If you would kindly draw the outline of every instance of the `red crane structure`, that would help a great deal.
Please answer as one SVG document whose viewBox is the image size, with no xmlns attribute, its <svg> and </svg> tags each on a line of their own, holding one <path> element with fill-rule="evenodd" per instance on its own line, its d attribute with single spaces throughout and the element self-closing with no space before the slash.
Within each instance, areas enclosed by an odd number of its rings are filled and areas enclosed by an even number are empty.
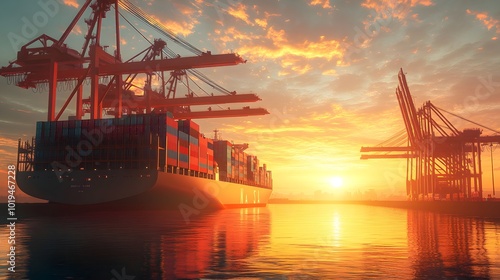
<svg viewBox="0 0 500 280">
<path fill-rule="evenodd" d="M 203 52 L 165 28 L 159 21 L 142 11 L 127 0 L 86 0 L 74 19 L 58 40 L 44 34 L 34 39 L 22 47 L 14 61 L 9 66 L 0 68 L 0 74 L 18 86 L 26 89 L 48 86 L 48 121 L 55 121 L 59 120 L 72 100 L 76 99 L 76 119 L 82 119 L 85 114 L 90 114 L 90 119 L 100 119 L 104 114 L 120 117 L 127 114 L 169 111 L 178 119 L 248 116 L 268 114 L 267 110 L 261 108 L 223 109 L 191 112 L 191 106 L 260 101 L 256 94 L 237 94 L 233 91 L 229 91 L 218 85 L 195 68 L 203 68 L 235 65 L 247 62 L 238 55 L 233 53 L 215 55 L 208 51 Z M 120 29 L 120 17 L 126 20 L 134 30 L 141 32 L 123 16 L 123 9 L 167 37 L 171 41 L 194 54 L 193 56 L 181 56 L 167 47 L 167 43 L 161 39 L 150 40 L 141 34 L 149 42 L 151 46 L 126 61 L 122 57 Z M 83 46 L 81 51 L 69 48 L 65 42 L 72 31 L 89 8 L 91 17 L 84 20 L 88 27 Z M 110 10 L 114 10 L 115 51 L 111 55 L 102 43 L 103 21 Z M 57 93 L 60 85 L 69 85 L 73 88 L 60 109 L 56 109 L 56 98 L 65 98 Z M 198 86 L 191 76 L 223 94 L 213 96 Z M 199 87 L 208 96 L 198 96 L 189 81 Z M 179 96 L 179 84 L 185 84 L 186 96 Z M 159 87 L 153 88 L 153 76 L 159 80 Z M 90 94 L 89 98 L 83 98 L 83 93 L 87 87 Z M 144 86 L 137 86 L 137 80 L 145 81 Z M 137 87 L 143 94 L 136 94 Z"/>
<path fill-rule="evenodd" d="M 407 158 L 406 183 L 407 194 L 410 200 L 482 200 L 483 194 L 483 183 L 482 176 L 483 172 L 481 164 L 482 145 L 487 144 L 500 143 L 500 133 L 477 123 L 466 120 L 485 129 L 494 131 L 497 135 L 483 136 L 480 128 L 465 129 L 461 132 L 447 119 L 443 113 L 447 113 L 457 117 L 461 117 L 437 107 L 429 101 L 425 102 L 421 108 L 416 109 L 402 68 L 398 75 L 399 85 L 396 90 L 396 95 L 405 125 L 405 130 L 399 132 L 389 139 L 374 147 L 361 147 L 361 159 Z"/>
</svg>

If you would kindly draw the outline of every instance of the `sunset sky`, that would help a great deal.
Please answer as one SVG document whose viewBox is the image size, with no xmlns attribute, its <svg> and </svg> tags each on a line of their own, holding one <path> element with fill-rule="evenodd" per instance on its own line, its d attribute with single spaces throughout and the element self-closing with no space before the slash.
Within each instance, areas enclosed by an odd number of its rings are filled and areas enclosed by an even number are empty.
<svg viewBox="0 0 500 280">
<path fill-rule="evenodd" d="M 212 136 L 213 129 L 219 129 L 223 137 L 238 143 L 250 143 L 249 153 L 257 155 L 273 172 L 275 193 L 312 195 L 316 191 L 333 192 L 336 178 L 343 178 L 342 191 L 363 192 L 373 188 L 382 196 L 405 195 L 404 178 L 406 160 L 382 160 L 360 161 L 360 146 L 374 146 L 405 128 L 395 95 L 398 70 L 403 67 L 417 107 L 428 100 L 440 107 L 500 131 L 500 2 L 496 0 L 473 1 L 457 0 L 438 1 L 434 0 L 280 0 L 232 0 L 204 1 L 200 0 L 144 1 L 130 0 L 170 29 L 198 48 L 216 53 L 236 52 L 248 61 L 243 65 L 200 70 L 226 88 L 241 93 L 256 93 L 262 98 L 261 102 L 247 105 L 267 108 L 271 114 L 259 117 L 198 120 L 203 133 Z M 23 44 L 11 39 L 22 37 L 28 41 L 44 33 L 58 39 L 84 2 L 80 0 L 42 0 L 38 1 L 11 1 L 4 3 L 0 13 L 0 66 L 7 66 Z M 7 84 L 7 79 L 0 77 L 0 178 L 6 182 L 7 164 L 15 164 L 18 139 L 34 136 L 36 121 L 46 119 L 47 93 L 36 93 Z M 149 45 L 127 22 L 122 21 L 122 56 L 128 59 Z M 30 34 L 23 31 L 23 26 L 45 11 L 39 3 L 57 4 L 56 12 Z M 81 21 L 67 40 L 69 47 L 80 51 L 87 26 Z M 162 38 L 171 46 L 171 42 L 124 11 L 126 18 L 149 39 Z M 483 158 L 485 196 L 491 189 L 489 150 Z M 460 129 L 476 126 L 450 116 L 450 120 Z M 497 149 L 496 156 L 500 179 L 500 162 Z M 110 40 L 111 53 L 115 47 Z"/>
</svg>

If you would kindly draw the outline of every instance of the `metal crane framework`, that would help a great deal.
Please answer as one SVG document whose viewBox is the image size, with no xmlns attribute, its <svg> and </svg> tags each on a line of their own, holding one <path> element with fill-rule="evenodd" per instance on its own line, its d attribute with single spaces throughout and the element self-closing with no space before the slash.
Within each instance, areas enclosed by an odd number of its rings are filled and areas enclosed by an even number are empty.
<svg viewBox="0 0 500 280">
<path fill-rule="evenodd" d="M 266 109 L 245 107 L 241 109 L 208 110 L 192 112 L 190 106 L 231 103 L 252 102 L 260 100 L 256 94 L 237 94 L 229 91 L 218 85 L 195 68 L 201 68 L 236 65 L 247 62 L 235 53 L 217 55 L 201 51 L 167 29 L 158 21 L 126 0 L 87 0 L 69 26 L 58 40 L 44 34 L 23 46 L 17 55 L 17 59 L 8 66 L 0 68 L 0 74 L 15 82 L 17 86 L 28 89 L 43 85 L 48 85 L 48 121 L 59 120 L 71 101 L 76 97 L 76 119 L 81 119 L 88 113 L 91 119 L 100 119 L 105 114 L 117 117 L 127 114 L 171 111 L 176 119 L 231 117 L 268 114 Z M 194 56 L 182 57 L 167 47 L 167 43 L 161 39 L 155 39 L 151 46 L 126 61 L 122 60 L 120 29 L 120 17 L 129 22 L 120 11 L 125 10 L 161 33 L 173 42 L 195 54 Z M 91 17 L 84 20 L 88 27 L 84 44 L 80 52 L 68 47 L 65 41 L 87 10 L 91 8 Z M 113 8 L 114 14 L 116 48 L 113 54 L 108 53 L 101 43 L 103 20 Z M 208 96 L 198 96 L 190 86 L 189 82 L 197 84 L 190 76 L 196 77 L 197 81 L 201 81 L 223 94 L 217 95 L 210 94 L 198 86 Z M 57 94 L 60 84 L 71 85 L 72 90 L 61 108 L 56 111 L 56 98 L 63 98 Z M 188 93 L 184 97 L 176 95 L 179 83 L 185 84 Z M 140 75 L 145 76 L 145 86 L 137 86 L 134 82 Z M 84 86 L 89 84 L 90 98 L 83 98 Z M 152 81 L 154 76 L 159 80 L 160 85 L 158 89 L 153 89 Z M 140 87 L 144 94 L 136 94 L 134 88 Z M 137 31 L 133 24 L 129 24 Z"/>
<path fill-rule="evenodd" d="M 458 200 L 482 200 L 483 194 L 483 187 L 481 159 L 481 146 L 487 144 L 500 143 L 500 135 L 481 136 L 482 130 L 478 128 L 459 130 L 445 117 L 443 113 L 453 114 L 437 107 L 429 101 L 425 102 L 420 109 L 416 109 L 402 68 L 398 74 L 399 84 L 396 90 L 396 95 L 405 125 L 405 129 L 382 143 L 374 147 L 361 147 L 361 159 L 407 158 L 406 181 L 407 196 L 412 200 L 441 200 L 445 199 Z"/>
</svg>

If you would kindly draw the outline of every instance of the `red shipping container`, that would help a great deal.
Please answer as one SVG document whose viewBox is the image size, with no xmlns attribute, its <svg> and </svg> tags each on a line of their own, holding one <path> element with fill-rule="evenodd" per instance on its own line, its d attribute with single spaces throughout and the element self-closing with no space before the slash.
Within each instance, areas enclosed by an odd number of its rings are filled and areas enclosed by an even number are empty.
<svg viewBox="0 0 500 280">
<path fill-rule="evenodd" d="M 213 167 L 214 163 L 214 159 L 213 155 L 208 155 L 208 174 L 214 174 L 214 169 Z"/>
<path fill-rule="evenodd" d="M 200 171 L 200 168 L 198 162 L 199 164 L 199 159 L 194 157 L 192 157 L 190 158 L 189 169 L 195 171 Z"/>
<path fill-rule="evenodd" d="M 178 162 L 179 162 L 177 158 L 173 158 L 168 156 L 168 150 L 167 152 L 167 164 L 173 166 L 178 166 Z M 177 156 L 177 153 L 176 154 Z"/>
<path fill-rule="evenodd" d="M 199 171 L 199 148 L 197 145 L 191 144 L 190 147 L 189 151 L 190 153 L 190 160 L 189 165 L 191 170 L 198 171 Z"/>
<path fill-rule="evenodd" d="M 190 156 L 195 157 L 199 157 L 199 146 L 194 144 L 189 144 L 190 150 Z"/>
<path fill-rule="evenodd" d="M 199 166 L 200 172 L 208 173 L 207 158 L 207 140 L 204 136 L 200 135 L 199 142 Z"/>
<path fill-rule="evenodd" d="M 167 134 L 167 163 L 168 165 L 177 166 L 178 164 L 178 144 L 177 137 L 168 133 Z"/>
<path fill-rule="evenodd" d="M 181 168 L 189 169 L 189 163 L 182 161 L 178 161 L 178 166 Z"/>
<path fill-rule="evenodd" d="M 177 151 L 177 137 L 176 137 L 172 135 L 168 134 L 167 137 L 167 145 L 168 149 L 173 151 Z"/>
<path fill-rule="evenodd" d="M 175 121 L 176 120 L 167 116 L 166 120 L 166 124 L 177 129 L 178 127 L 178 123 Z"/>
<path fill-rule="evenodd" d="M 186 155 L 190 154 L 189 153 L 189 150 L 187 146 L 179 146 L 179 153 Z"/>
</svg>

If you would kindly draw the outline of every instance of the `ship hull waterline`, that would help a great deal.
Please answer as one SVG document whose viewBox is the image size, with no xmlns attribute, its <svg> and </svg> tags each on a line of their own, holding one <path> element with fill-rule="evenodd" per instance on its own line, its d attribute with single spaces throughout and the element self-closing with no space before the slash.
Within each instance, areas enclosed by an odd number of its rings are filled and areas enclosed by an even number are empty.
<svg viewBox="0 0 500 280">
<path fill-rule="evenodd" d="M 53 171 L 27 171 L 17 172 L 17 182 L 20 189 L 28 195 L 55 203 L 74 205 L 112 204 L 121 205 L 139 205 L 155 207 L 176 207 L 195 210 L 232 208 L 237 207 L 258 207 L 267 205 L 272 189 L 178 174 L 169 173 L 153 170 L 122 169 L 124 170 L 75 170 L 60 174 Z"/>
</svg>

